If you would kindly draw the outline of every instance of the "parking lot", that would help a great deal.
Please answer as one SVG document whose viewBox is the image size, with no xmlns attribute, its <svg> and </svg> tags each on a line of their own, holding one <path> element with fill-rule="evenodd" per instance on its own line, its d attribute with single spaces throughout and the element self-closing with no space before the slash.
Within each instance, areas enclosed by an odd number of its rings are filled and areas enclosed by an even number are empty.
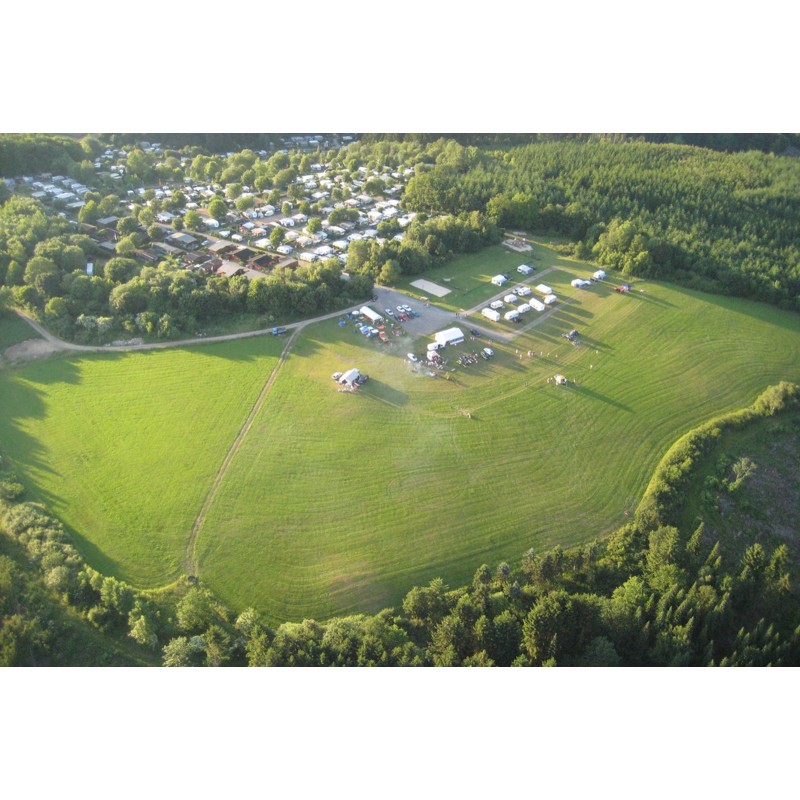
<svg viewBox="0 0 800 800">
<path fill-rule="evenodd" d="M 374 293 L 379 299 L 369 304 L 382 315 L 386 315 L 386 309 L 392 309 L 396 314 L 396 306 L 406 304 L 420 313 L 420 317 L 410 317 L 408 321 L 402 323 L 405 330 L 414 338 L 429 336 L 436 332 L 456 325 L 462 327 L 466 333 L 473 327 L 478 328 L 484 335 L 487 331 L 469 320 L 457 317 L 452 311 L 447 311 L 432 305 L 426 307 L 424 302 L 414 299 L 403 293 L 383 287 L 375 286 Z"/>
</svg>

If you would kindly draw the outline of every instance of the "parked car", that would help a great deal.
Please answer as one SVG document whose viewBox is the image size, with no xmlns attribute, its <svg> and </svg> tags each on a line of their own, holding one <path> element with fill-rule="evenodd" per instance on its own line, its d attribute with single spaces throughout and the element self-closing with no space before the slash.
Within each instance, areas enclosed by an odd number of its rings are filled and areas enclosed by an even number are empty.
<svg viewBox="0 0 800 800">
<path fill-rule="evenodd" d="M 389 316 L 393 317 L 395 316 L 394 311 L 388 308 L 386 310 L 385 308 L 385 313 Z"/>
<path fill-rule="evenodd" d="M 408 360 L 414 363 L 418 362 L 418 360 L 417 356 L 412 353 L 408 353 L 407 356 Z"/>
<path fill-rule="evenodd" d="M 481 334 L 480 333 L 477 329 L 470 329 L 470 333 L 471 335 L 476 337 L 480 337 Z"/>
</svg>

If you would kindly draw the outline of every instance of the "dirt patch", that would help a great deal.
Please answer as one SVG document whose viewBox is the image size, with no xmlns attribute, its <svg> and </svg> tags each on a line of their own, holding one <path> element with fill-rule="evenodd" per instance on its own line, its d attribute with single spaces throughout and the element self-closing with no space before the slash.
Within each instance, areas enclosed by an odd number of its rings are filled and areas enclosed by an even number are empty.
<svg viewBox="0 0 800 800">
<path fill-rule="evenodd" d="M 50 342 L 40 339 L 32 339 L 12 346 L 6 349 L 3 356 L 6 361 L 13 366 L 32 360 L 49 356 L 56 352 L 60 352 L 62 348 Z"/>
</svg>

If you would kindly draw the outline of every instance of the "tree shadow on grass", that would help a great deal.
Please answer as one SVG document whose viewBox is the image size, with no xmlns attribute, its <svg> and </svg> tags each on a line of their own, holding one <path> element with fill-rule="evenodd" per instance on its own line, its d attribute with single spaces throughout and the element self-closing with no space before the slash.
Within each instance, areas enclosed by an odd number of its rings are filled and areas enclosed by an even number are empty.
<svg viewBox="0 0 800 800">
<path fill-rule="evenodd" d="M 634 413 L 633 409 L 626 405 L 620 402 L 589 388 L 571 383 L 569 386 L 570 390 L 590 398 L 603 402 L 628 413 Z"/>
</svg>

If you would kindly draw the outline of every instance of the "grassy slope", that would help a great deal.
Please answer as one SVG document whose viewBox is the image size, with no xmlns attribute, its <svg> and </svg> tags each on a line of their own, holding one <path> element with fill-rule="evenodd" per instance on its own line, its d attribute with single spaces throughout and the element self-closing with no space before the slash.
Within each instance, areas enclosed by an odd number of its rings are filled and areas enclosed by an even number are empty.
<svg viewBox="0 0 800 800">
<path fill-rule="evenodd" d="M 45 500 L 73 531 L 79 549 L 94 567 L 142 586 L 159 586 L 177 577 L 183 547 L 204 496 L 225 453 L 272 368 L 281 344 L 270 337 L 192 348 L 137 354 L 103 354 L 39 362 L 0 376 L 0 403 L 5 411 L 0 420 L 0 438 L 5 452 L 15 457 L 33 495 Z"/>
<path fill-rule="evenodd" d="M 525 549 L 578 543 L 610 531 L 637 502 L 658 459 L 679 435 L 708 417 L 748 404 L 769 382 L 800 378 L 800 319 L 748 302 L 706 296 L 653 283 L 639 284 L 646 292 L 620 297 L 609 284 L 582 291 L 570 288 L 571 277 L 588 273 L 588 266 L 574 264 L 573 272 L 553 271 L 546 279 L 562 300 L 559 311 L 540 327 L 499 351 L 495 361 L 456 372 L 453 383 L 410 375 L 403 358 L 411 343 L 396 342 L 393 356 L 330 322 L 306 330 L 224 481 L 199 542 L 202 575 L 233 606 L 257 605 L 272 621 L 376 609 L 397 602 L 409 587 L 440 575 L 453 584 L 467 580 L 480 563 L 516 559 Z M 358 397 L 337 392 L 329 374 L 354 364 L 373 377 Z M 558 335 L 575 326 L 583 332 L 584 344 L 575 349 Z M 558 370 L 579 383 L 564 390 L 544 381 Z"/>
<path fill-rule="evenodd" d="M 545 278 L 561 299 L 557 313 L 511 345 L 496 347 L 497 358 L 454 373 L 450 382 L 410 373 L 403 355 L 425 344 L 396 339 L 389 349 L 328 321 L 304 331 L 221 486 L 198 541 L 201 575 L 235 608 L 254 604 L 273 621 L 373 610 L 399 601 L 410 586 L 440 575 L 452 584 L 466 581 L 480 563 L 517 559 L 525 549 L 578 543 L 610 531 L 635 506 L 658 459 L 678 436 L 708 417 L 748 404 L 765 386 L 780 379 L 800 380 L 800 318 L 768 307 L 649 283 L 630 296 L 619 296 L 606 284 L 583 291 L 570 288 L 569 281 L 592 270 L 538 247 L 537 268 L 560 267 Z M 269 338 L 160 353 L 73 358 L 29 365 L 0 377 L 0 404 L 11 411 L 0 420 L 0 442 L 23 464 L 29 485 L 72 527 L 81 550 L 97 568 L 150 587 L 174 579 L 188 532 L 215 472 L 271 368 L 282 343 Z M 473 275 L 462 306 L 467 308 L 497 291 L 480 283 L 505 254 L 498 247 L 444 267 L 451 276 Z M 339 394 L 329 375 L 354 364 L 373 377 L 359 395 Z M 557 371 L 580 384 L 563 389 L 544 382 Z M 585 342 L 575 349 L 558 335 L 576 326 Z M 510 254 L 506 269 L 531 258 Z"/>
<path fill-rule="evenodd" d="M 747 547 L 756 542 L 761 543 L 769 554 L 779 544 L 787 544 L 794 579 L 800 574 L 800 424 L 800 413 L 795 412 L 774 418 L 759 419 L 742 430 L 726 431 L 703 460 L 684 505 L 679 527 L 689 533 L 702 521 L 706 543 L 719 542 L 722 555 L 731 567 L 738 562 Z M 706 488 L 706 479 L 710 476 L 731 481 L 736 478 L 729 464 L 743 457 L 751 459 L 756 465 L 754 473 L 746 478 L 739 489 L 732 493 L 720 487 Z"/>
<path fill-rule="evenodd" d="M 40 338 L 38 333 L 29 325 L 15 314 L 10 312 L 0 315 L 0 354 L 8 347 L 30 339 L 36 339 Z"/>
</svg>

